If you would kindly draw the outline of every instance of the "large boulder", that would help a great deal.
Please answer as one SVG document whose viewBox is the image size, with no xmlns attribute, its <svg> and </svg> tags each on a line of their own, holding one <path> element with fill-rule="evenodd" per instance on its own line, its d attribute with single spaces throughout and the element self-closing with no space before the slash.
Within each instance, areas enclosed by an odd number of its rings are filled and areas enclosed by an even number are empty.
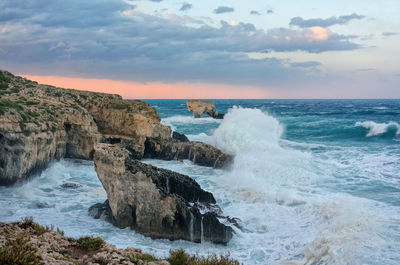
<svg viewBox="0 0 400 265">
<path fill-rule="evenodd" d="M 219 114 L 215 107 L 214 103 L 210 101 L 196 100 L 189 100 L 186 102 L 189 112 L 193 112 L 195 118 L 201 118 L 205 112 L 207 114 L 211 117 L 219 119 L 221 119 L 225 116 L 223 114 Z"/>
<path fill-rule="evenodd" d="M 233 234 L 232 228 L 220 222 L 216 211 L 215 200 L 212 194 L 201 189 L 198 183 L 189 177 L 175 172 L 155 167 L 141 162 L 133 158 L 129 151 L 117 145 L 107 144 L 98 144 L 95 148 L 94 160 L 96 171 L 101 182 L 107 193 L 108 200 L 112 215 L 112 223 L 121 228 L 130 227 L 141 234 L 155 238 L 166 238 L 172 240 L 183 239 L 195 242 L 208 241 L 225 244 L 230 240 Z M 92 207 L 91 211 L 98 217 L 102 215 L 101 210 L 107 211 L 108 206 L 99 204 L 97 210 Z M 204 210 L 200 213 L 200 208 L 195 203 L 201 204 Z"/>
</svg>

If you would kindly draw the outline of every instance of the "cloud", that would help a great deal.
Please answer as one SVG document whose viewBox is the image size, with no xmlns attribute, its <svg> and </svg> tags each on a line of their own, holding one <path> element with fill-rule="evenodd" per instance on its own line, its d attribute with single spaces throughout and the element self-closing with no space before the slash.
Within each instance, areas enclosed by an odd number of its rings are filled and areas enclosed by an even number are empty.
<svg viewBox="0 0 400 265">
<path fill-rule="evenodd" d="M 392 36 L 399 35 L 400 33 L 396 32 L 382 32 L 382 35 L 385 36 Z"/>
<path fill-rule="evenodd" d="M 356 71 L 361 72 L 367 72 L 374 71 L 377 69 L 375 68 L 358 68 L 360 69 L 356 69 Z"/>
<path fill-rule="evenodd" d="M 251 10 L 250 13 L 250 15 L 261 15 L 261 13 L 257 11 L 253 10 Z"/>
<path fill-rule="evenodd" d="M 181 11 L 186 11 L 192 9 L 193 5 L 188 3 L 183 3 L 180 9 L 178 10 Z"/>
<path fill-rule="evenodd" d="M 265 12 L 268 14 L 272 14 L 275 12 L 271 9 L 269 9 Z"/>
<path fill-rule="evenodd" d="M 321 65 L 321 63 L 316 61 L 308 61 L 304 62 L 298 62 L 290 63 L 290 65 L 294 67 L 309 68 L 316 67 Z"/>
<path fill-rule="evenodd" d="M 214 13 L 219 14 L 225 13 L 234 12 L 234 8 L 226 6 L 220 6 L 214 10 Z"/>
<path fill-rule="evenodd" d="M 171 13 L 164 17 L 142 13 L 125 2 L 118 0 L 95 0 L 89 1 L 71 0 L 67 3 L 63 0 L 3 0 L 0 4 L 0 9 L 15 16 L 2 17 L 7 20 L 0 23 L 0 67 L 14 71 L 32 74 L 59 75 L 105 78 L 145 82 L 153 81 L 174 82 L 220 82 L 230 84 L 260 85 L 296 81 L 306 78 L 306 67 L 288 66 L 287 62 L 274 58 L 254 59 L 247 55 L 251 53 L 286 52 L 302 51 L 313 53 L 342 50 L 353 50 L 361 47 L 352 41 L 352 36 L 341 35 L 322 27 L 299 29 L 281 28 L 261 29 L 250 23 L 235 22 L 234 26 L 225 21 L 221 21 L 219 26 L 215 27 L 188 16 L 181 16 Z"/>
<path fill-rule="evenodd" d="M 329 26 L 345 24 L 352 20 L 365 18 L 365 16 L 356 14 L 357 13 L 352 13 L 354 14 L 336 17 L 332 17 L 325 19 L 318 18 L 308 19 L 306 20 L 300 17 L 295 17 L 291 19 L 290 24 L 292 26 L 297 26 L 303 28 L 318 26 L 323 27 L 329 27 Z"/>
</svg>

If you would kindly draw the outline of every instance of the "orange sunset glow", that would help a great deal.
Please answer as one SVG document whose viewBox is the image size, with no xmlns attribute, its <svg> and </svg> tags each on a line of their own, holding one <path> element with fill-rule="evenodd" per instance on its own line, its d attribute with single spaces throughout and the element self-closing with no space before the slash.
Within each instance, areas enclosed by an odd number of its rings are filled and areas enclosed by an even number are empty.
<svg viewBox="0 0 400 265">
<path fill-rule="evenodd" d="M 39 83 L 51 85 L 59 87 L 98 92 L 118 94 L 125 98 L 134 99 L 185 99 L 190 98 L 219 99 L 223 98 L 240 99 L 270 98 L 276 96 L 269 92 L 257 87 L 224 85 L 205 83 L 176 83 L 170 84 L 157 82 L 145 83 L 118 81 L 106 79 L 100 79 L 78 78 L 55 76 L 46 76 L 24 75 L 25 78 L 36 81 Z"/>
</svg>

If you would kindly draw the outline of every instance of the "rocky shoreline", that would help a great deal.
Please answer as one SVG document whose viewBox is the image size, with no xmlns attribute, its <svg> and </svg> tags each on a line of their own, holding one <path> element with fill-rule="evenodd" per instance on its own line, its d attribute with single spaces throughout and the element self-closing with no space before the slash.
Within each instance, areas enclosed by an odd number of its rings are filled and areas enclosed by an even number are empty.
<svg viewBox="0 0 400 265">
<path fill-rule="evenodd" d="M 0 222 L 0 264 L 7 265 L 37 265 L 41 264 L 64 265 L 101 265 L 112 264 L 135 265 L 180 265 L 184 264 L 203 265 L 238 265 L 240 263 L 226 255 L 202 257 L 185 253 L 182 249 L 170 251 L 170 256 L 166 258 L 159 258 L 143 252 L 139 249 L 133 247 L 129 247 L 125 249 L 119 249 L 112 245 L 105 243 L 101 238 L 84 236 L 77 239 L 64 236 L 64 232 L 58 229 L 54 230 L 54 227 L 48 227 L 42 226 L 34 222 L 32 218 L 26 218 L 20 222 L 8 223 L 4 223 Z"/>
<path fill-rule="evenodd" d="M 199 142 L 191 142 L 183 135 L 160 123 L 161 119 L 156 110 L 146 103 L 138 100 L 129 101 L 115 95 L 60 88 L 39 84 L 0 70 L 0 185 L 7 186 L 23 182 L 45 167 L 52 161 L 64 158 L 73 158 L 94 160 L 96 171 L 107 193 L 107 204 L 99 203 L 89 209 L 93 217 L 108 216 L 107 220 L 120 228 L 129 227 L 144 235 L 154 238 L 181 239 L 197 242 L 210 241 L 216 243 L 225 244 L 233 237 L 233 230 L 228 221 L 219 220 L 231 220 L 223 216 L 212 194 L 204 190 L 190 177 L 144 164 L 138 161 L 144 157 L 168 160 L 188 159 L 199 165 L 220 168 L 226 166 L 233 158 L 210 145 Z"/>
</svg>

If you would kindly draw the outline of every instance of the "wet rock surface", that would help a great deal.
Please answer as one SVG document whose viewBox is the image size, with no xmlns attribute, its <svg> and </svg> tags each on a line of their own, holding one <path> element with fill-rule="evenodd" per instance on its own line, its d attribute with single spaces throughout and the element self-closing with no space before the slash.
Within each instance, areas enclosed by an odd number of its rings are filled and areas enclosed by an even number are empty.
<svg viewBox="0 0 400 265">
<path fill-rule="evenodd" d="M 145 146 L 144 157 L 149 158 L 153 158 L 165 160 L 174 160 L 189 159 L 194 163 L 198 165 L 212 167 L 217 168 L 221 168 L 227 165 L 232 161 L 233 157 L 222 152 L 218 149 L 210 145 L 200 142 L 180 142 L 164 141 L 160 141 L 156 139 L 146 139 Z"/>
<path fill-rule="evenodd" d="M 96 171 L 106 191 L 113 218 L 112 223 L 121 228 L 130 227 L 138 232 L 153 238 L 166 238 L 172 240 L 183 239 L 198 242 L 202 240 L 225 244 L 233 237 L 233 228 L 220 223 L 212 207 L 206 206 L 215 204 L 215 200 L 212 194 L 204 190 L 192 179 L 188 176 L 142 163 L 132 158 L 130 152 L 115 145 L 97 144 L 94 158 Z M 201 214 L 199 208 L 193 204 L 197 202 L 205 205 L 205 211 Z"/>
</svg>

